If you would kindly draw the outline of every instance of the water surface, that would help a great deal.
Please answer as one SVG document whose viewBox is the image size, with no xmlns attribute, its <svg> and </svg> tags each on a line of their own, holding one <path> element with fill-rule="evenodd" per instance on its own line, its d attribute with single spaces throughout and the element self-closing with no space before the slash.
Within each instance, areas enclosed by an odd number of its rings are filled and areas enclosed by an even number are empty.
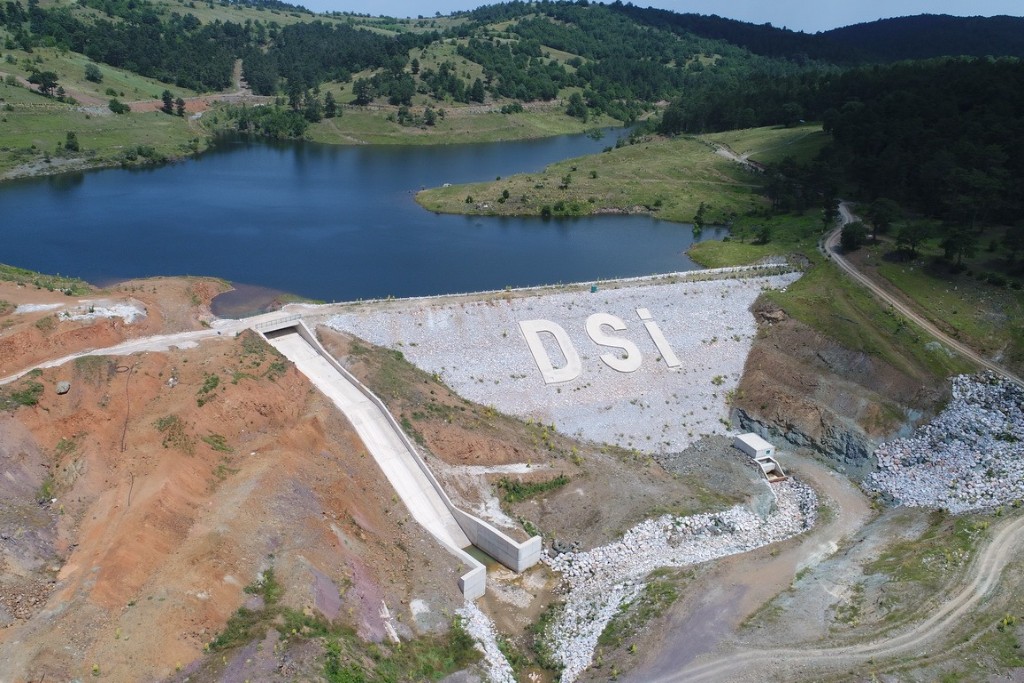
<svg viewBox="0 0 1024 683">
<path fill-rule="evenodd" d="M 395 296 L 415 296 L 650 274 L 697 267 L 683 254 L 694 239 L 689 227 L 638 216 L 604 216 L 562 220 L 434 215 L 414 203 L 416 190 L 445 183 L 491 180 L 500 175 L 536 171 L 557 160 L 598 152 L 615 139 L 595 140 L 583 135 L 540 140 L 438 147 L 388 146 L 340 147 L 307 143 L 228 142 L 193 160 L 151 169 L 115 169 L 0 184 L 0 261 L 44 272 L 74 275 L 96 283 L 159 275 L 207 275 L 328 301 Z M 705 240 L 719 236 L 715 231 L 705 231 Z"/>
</svg>

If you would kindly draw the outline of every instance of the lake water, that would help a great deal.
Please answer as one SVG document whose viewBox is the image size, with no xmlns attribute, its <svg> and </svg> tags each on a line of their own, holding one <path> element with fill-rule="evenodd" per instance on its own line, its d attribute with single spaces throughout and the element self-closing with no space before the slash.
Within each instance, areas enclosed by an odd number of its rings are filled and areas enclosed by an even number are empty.
<svg viewBox="0 0 1024 683">
<path fill-rule="evenodd" d="M 158 275 L 207 275 L 330 301 L 437 294 L 640 275 L 696 268 L 684 253 L 694 240 L 689 226 L 630 215 L 558 220 L 434 215 L 414 202 L 416 190 L 446 183 L 492 180 L 497 176 L 539 170 L 553 161 L 598 152 L 615 141 L 614 133 L 599 141 L 582 135 L 531 141 L 437 147 L 339 147 L 306 143 L 226 142 L 197 159 L 143 171 L 118 169 L 0 183 L 0 262 L 50 273 L 78 276 L 95 283 Z M 706 229 L 703 239 L 714 239 L 724 233 Z"/>
</svg>

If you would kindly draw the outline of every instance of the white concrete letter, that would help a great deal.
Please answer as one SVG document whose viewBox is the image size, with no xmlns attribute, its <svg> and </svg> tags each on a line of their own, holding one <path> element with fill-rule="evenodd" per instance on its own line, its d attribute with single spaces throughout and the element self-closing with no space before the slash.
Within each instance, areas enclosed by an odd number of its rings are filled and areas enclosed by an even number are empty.
<svg viewBox="0 0 1024 683">
<path fill-rule="evenodd" d="M 681 365 L 679 360 L 671 348 L 656 322 L 654 322 L 648 309 L 644 308 L 638 308 L 636 310 L 651 338 L 669 368 L 675 368 Z"/>
<path fill-rule="evenodd" d="M 601 360 L 614 370 L 625 373 L 633 372 L 639 368 L 642 362 L 642 356 L 638 348 L 633 342 L 606 334 L 601 328 L 606 325 L 616 331 L 622 331 L 626 329 L 625 323 L 617 317 L 604 313 L 597 313 L 588 317 L 586 324 L 586 330 L 591 339 L 597 344 L 604 346 L 625 350 L 625 357 L 620 358 L 610 353 L 600 355 Z"/>
<path fill-rule="evenodd" d="M 535 320 L 519 321 L 519 327 L 534 358 L 541 372 L 546 384 L 565 382 L 573 380 L 582 373 L 582 365 L 578 354 L 564 329 L 556 323 L 547 320 L 539 319 Z M 539 335 L 540 332 L 546 332 L 552 335 L 566 361 L 564 366 L 558 368 L 554 367 Z"/>
</svg>

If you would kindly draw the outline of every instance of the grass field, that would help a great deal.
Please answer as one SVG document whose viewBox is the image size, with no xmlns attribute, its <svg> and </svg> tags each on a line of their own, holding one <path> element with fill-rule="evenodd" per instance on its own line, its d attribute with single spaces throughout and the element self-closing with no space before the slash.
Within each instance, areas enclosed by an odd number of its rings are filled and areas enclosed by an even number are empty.
<svg viewBox="0 0 1024 683">
<path fill-rule="evenodd" d="M 341 117 L 324 120 L 311 126 L 306 136 L 313 141 L 334 144 L 460 144 L 536 138 L 565 134 L 582 133 L 596 126 L 615 126 L 619 122 L 608 118 L 592 120 L 587 124 L 566 115 L 560 109 L 505 115 L 498 113 L 463 113 L 458 107 L 443 107 L 446 112 L 445 118 L 438 118 L 435 126 L 407 126 L 388 120 L 386 112 L 360 108 L 344 108 Z M 414 113 L 422 113 L 421 109 L 413 107 Z"/>
<path fill-rule="evenodd" d="M 3 103 L 0 113 L 0 175 L 24 164 L 32 164 L 38 172 L 44 172 L 47 166 L 76 168 L 119 164 L 131 150 L 141 146 L 153 149 L 154 158 L 183 156 L 206 147 L 205 138 L 190 129 L 185 119 L 156 112 L 121 115 L 93 115 L 44 97 L 19 87 L 0 84 L 0 99 Z M 65 143 L 68 131 L 76 134 L 81 150 L 76 153 L 59 152 L 57 146 Z"/>
<path fill-rule="evenodd" d="M 764 127 L 710 134 L 703 137 L 714 142 L 726 145 L 738 154 L 747 156 L 753 160 L 764 164 L 780 162 L 787 157 L 792 157 L 800 163 L 805 163 L 813 159 L 828 141 L 828 136 L 822 129 L 820 123 L 809 123 L 790 128 L 778 127 Z"/>
<path fill-rule="evenodd" d="M 431 189 L 420 193 L 416 199 L 430 211 L 487 215 L 586 215 L 605 211 L 644 211 L 666 220 L 690 223 L 702 202 L 708 207 L 707 222 L 722 222 L 762 206 L 765 201 L 753 191 L 758 185 L 755 178 L 736 164 L 717 155 L 710 146 L 694 139 L 680 137 L 672 139 L 655 138 L 609 150 L 603 153 L 556 163 L 534 173 L 511 176 L 498 181 Z"/>
<path fill-rule="evenodd" d="M 993 358 L 1018 372 L 1024 370 L 1024 291 L 1007 286 L 998 286 L 978 279 L 990 273 L 1006 273 L 1006 264 L 1000 259 L 994 260 L 990 253 L 982 253 L 964 262 L 968 269 L 960 273 L 950 273 L 947 265 L 941 261 L 941 250 L 936 240 L 930 240 L 919 248 L 919 257 L 908 261 L 894 259 L 895 251 L 892 243 L 887 241 L 868 246 L 855 256 L 860 268 L 873 272 L 909 298 L 924 315 L 940 328 L 988 357 Z M 1019 286 L 1022 278 L 1009 276 L 1007 282 Z"/>
<path fill-rule="evenodd" d="M 166 84 L 131 72 L 101 64 L 97 65 L 104 76 L 99 84 L 85 79 L 85 66 L 92 61 L 82 54 L 41 47 L 30 53 L 18 50 L 7 50 L 3 52 L 4 60 L 0 62 L 0 72 L 12 74 L 25 78 L 33 70 L 52 71 L 58 74 L 58 83 L 70 92 L 82 93 L 87 96 L 95 98 L 105 106 L 113 95 L 107 93 L 108 89 L 116 92 L 118 99 L 124 102 L 158 99 L 165 88 L 170 89 L 176 96 L 189 97 L 196 95 L 195 91 Z M 15 61 L 9 61 L 8 56 Z"/>
</svg>

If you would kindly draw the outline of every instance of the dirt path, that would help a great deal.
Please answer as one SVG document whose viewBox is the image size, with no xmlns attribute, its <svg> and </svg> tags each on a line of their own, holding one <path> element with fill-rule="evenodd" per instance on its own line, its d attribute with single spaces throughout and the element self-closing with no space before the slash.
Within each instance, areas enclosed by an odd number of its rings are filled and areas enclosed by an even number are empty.
<svg viewBox="0 0 1024 683">
<path fill-rule="evenodd" d="M 112 346 L 81 351 L 40 363 L 33 364 L 16 373 L 0 379 L 0 386 L 15 381 L 34 369 L 56 367 L 86 356 L 98 356 L 102 355 L 123 356 L 143 352 L 163 352 L 173 347 L 182 348 L 192 348 L 201 341 L 222 336 L 227 338 L 259 323 L 284 317 L 286 313 L 272 312 L 239 320 L 221 319 L 213 321 L 211 328 L 179 333 L 149 336 L 131 340 Z"/>
<path fill-rule="evenodd" d="M 848 275 L 867 288 L 879 298 L 943 343 L 979 365 L 994 372 L 1019 385 L 1024 386 L 1024 380 L 1000 365 L 985 358 L 969 347 L 946 334 L 924 317 L 888 292 L 880 285 L 858 270 L 843 256 L 838 246 L 843 226 L 853 221 L 855 217 L 847 203 L 843 202 L 840 206 L 841 224 L 823 240 L 821 247 L 822 251 L 828 256 Z"/>
<path fill-rule="evenodd" d="M 955 628 L 996 586 L 1004 569 L 1024 541 L 1024 516 L 1003 523 L 975 561 L 960 590 L 954 594 L 929 617 L 903 633 L 884 640 L 836 648 L 749 650 L 723 654 L 664 679 L 689 682 L 732 680 L 790 680 L 795 670 L 807 675 L 809 669 L 848 669 L 864 665 L 869 661 L 923 652 L 925 648 L 947 637 Z"/>
<path fill-rule="evenodd" d="M 622 680 L 634 682 L 689 680 L 678 673 L 699 658 L 717 650 L 741 623 L 765 603 L 791 584 L 796 574 L 805 567 L 814 566 L 834 552 L 844 540 L 853 537 L 873 516 L 867 499 L 850 481 L 810 458 L 790 456 L 782 460 L 787 470 L 811 484 L 823 499 L 827 500 L 832 512 L 826 521 L 807 534 L 779 547 L 773 546 L 723 559 L 715 569 L 687 590 L 688 596 L 673 611 L 675 615 L 652 648 L 646 648 L 651 654 L 642 654 L 643 660 Z"/>
</svg>

